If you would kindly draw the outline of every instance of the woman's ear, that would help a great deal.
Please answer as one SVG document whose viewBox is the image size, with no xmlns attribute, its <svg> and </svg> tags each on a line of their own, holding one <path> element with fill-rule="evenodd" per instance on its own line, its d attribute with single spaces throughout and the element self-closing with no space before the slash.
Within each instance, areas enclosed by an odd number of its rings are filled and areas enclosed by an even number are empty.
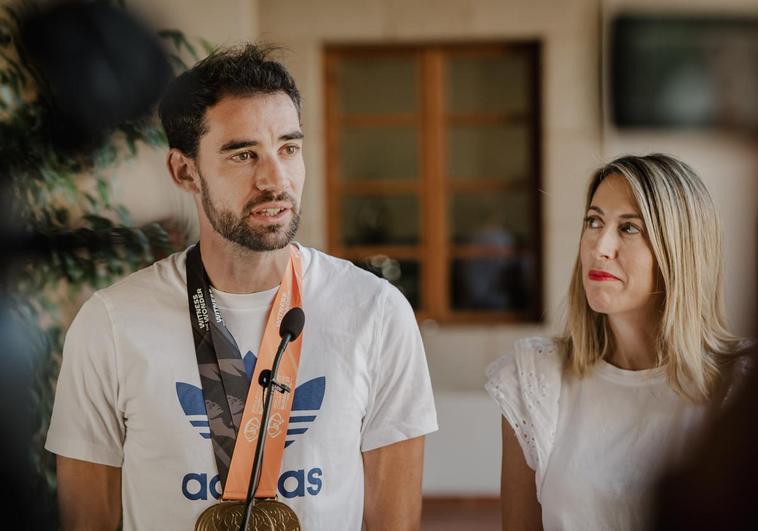
<svg viewBox="0 0 758 531">
<path fill-rule="evenodd" d="M 175 184 L 182 189 L 194 194 L 200 193 L 200 189 L 199 176 L 194 159 L 190 158 L 180 150 L 175 148 L 171 148 L 168 153 L 167 160 L 168 169 Z"/>
</svg>

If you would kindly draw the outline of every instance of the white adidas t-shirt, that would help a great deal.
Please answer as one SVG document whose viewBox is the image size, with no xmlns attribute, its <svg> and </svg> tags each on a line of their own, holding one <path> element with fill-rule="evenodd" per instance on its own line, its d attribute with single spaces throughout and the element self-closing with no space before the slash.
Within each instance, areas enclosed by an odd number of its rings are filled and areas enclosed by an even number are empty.
<svg viewBox="0 0 758 531">
<path fill-rule="evenodd" d="M 60 455 L 122 468 L 122 496 L 125 530 L 191 530 L 199 514 L 218 499 L 221 493 L 200 384 L 188 308 L 185 269 L 186 253 L 175 254 L 94 295 L 82 308 L 68 331 L 46 449 Z M 413 313 L 405 298 L 388 283 L 348 263 L 303 246 L 303 308 L 306 315 L 301 360 L 278 489 L 279 499 L 296 510 L 304 530 L 360 530 L 363 510 L 363 474 L 361 453 L 437 430 L 436 417 L 423 347 Z M 250 295 L 215 294 L 225 320 L 251 370 L 256 361 L 266 313 L 276 290 Z"/>
<path fill-rule="evenodd" d="M 580 379 L 563 370 L 563 357 L 554 341 L 544 338 L 528 338 L 517 342 L 514 353 L 503 356 L 488 367 L 486 388 L 515 432 L 529 467 L 535 471 L 536 493 L 542 508 L 542 520 L 545 531 L 617 531 L 646 529 L 650 513 L 654 484 L 665 466 L 678 458 L 701 426 L 705 416 L 705 406 L 693 404 L 675 393 L 665 380 L 665 368 L 637 371 L 623 370 L 599 360 L 590 374 Z"/>
</svg>

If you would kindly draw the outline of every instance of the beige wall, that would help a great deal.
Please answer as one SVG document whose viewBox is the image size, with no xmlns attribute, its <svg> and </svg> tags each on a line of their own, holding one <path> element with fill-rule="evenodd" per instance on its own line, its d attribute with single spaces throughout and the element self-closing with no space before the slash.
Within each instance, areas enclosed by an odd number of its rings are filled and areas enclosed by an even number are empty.
<svg viewBox="0 0 758 531">
<path fill-rule="evenodd" d="M 747 14 L 758 14 L 758 4 L 753 0 L 727 0 L 714 7 L 710 0 L 429 0 L 406 1 L 392 0 L 227 0 L 212 2 L 201 0 L 130 0 L 129 4 L 157 27 L 182 29 L 188 36 L 201 36 L 218 44 L 231 44 L 256 38 L 284 45 L 290 51 L 284 56 L 303 93 L 308 177 L 303 199 L 304 209 L 300 240 L 321 249 L 326 245 L 322 52 L 325 43 L 431 41 L 537 38 L 543 42 L 543 195 L 545 318 L 544 325 L 460 326 L 443 327 L 429 321 L 421 325 L 436 390 L 480 390 L 487 362 L 510 347 L 514 339 L 528 334 L 551 333 L 559 329 L 563 298 L 576 249 L 583 189 L 589 172 L 600 163 L 622 153 L 670 152 L 691 163 L 702 175 L 713 194 L 724 220 L 727 267 L 726 285 L 729 316 L 737 331 L 746 334 L 756 310 L 755 293 L 756 250 L 754 233 L 758 208 L 758 151 L 750 140 L 726 133 L 688 132 L 617 131 L 608 121 L 606 98 L 601 97 L 601 24 L 620 9 L 635 8 Z M 172 186 L 165 170 L 162 151 L 144 150 L 140 157 L 118 169 L 116 183 L 117 195 L 131 209 L 137 222 L 174 215 L 193 220 L 194 205 Z"/>
<path fill-rule="evenodd" d="M 189 36 L 202 37 L 215 44 L 226 45 L 254 39 L 258 29 L 258 0 L 125 0 L 129 9 L 142 15 L 144 19 L 155 27 L 163 29 L 179 29 Z"/>
<path fill-rule="evenodd" d="M 474 2 L 461 0 L 373 1 L 326 0 L 311 2 L 304 0 L 260 0 L 260 38 L 283 44 L 293 52 L 286 60 L 298 81 L 305 100 L 304 122 L 308 176 L 303 203 L 305 207 L 300 238 L 304 243 L 324 248 L 326 243 L 326 225 L 324 171 L 322 49 L 325 43 L 474 40 L 520 38 L 538 38 L 543 41 L 543 85 L 544 167 L 545 285 L 547 318 L 544 326 L 441 327 L 432 322 L 422 323 L 422 331 L 428 352 L 433 381 L 437 390 L 481 390 L 485 363 L 510 347 L 514 339 L 528 334 L 547 333 L 554 329 L 573 257 L 579 228 L 582 190 L 578 185 L 600 161 L 601 132 L 600 127 L 598 61 L 599 13 L 596 0 L 576 0 L 568 10 L 565 2 L 550 0 L 482 0 Z"/>
<path fill-rule="evenodd" d="M 428 436 L 425 455 L 424 491 L 426 495 L 496 495 L 499 489 L 499 413 L 482 390 L 484 366 L 524 335 L 555 332 L 559 328 L 561 307 L 578 242 L 584 185 L 592 169 L 620 154 L 665 151 L 685 159 L 702 174 L 723 216 L 727 257 L 727 297 L 729 317 L 739 332 L 748 333 L 750 315 L 755 315 L 756 227 L 758 167 L 754 147 L 745 139 L 726 134 L 622 132 L 612 128 L 603 109 L 607 96 L 601 94 L 604 21 L 619 8 L 631 6 L 713 10 L 710 0 L 469 0 L 318 0 L 259 0 L 260 39 L 286 45 L 292 52 L 286 60 L 299 84 L 305 100 L 304 122 L 308 173 L 304 202 L 306 208 L 300 240 L 323 249 L 326 243 L 322 50 L 325 43 L 540 38 L 543 42 L 543 102 L 544 276 L 546 318 L 543 326 L 494 326 L 442 327 L 432 322 L 421 324 L 436 396 L 440 431 Z M 724 0 L 715 8 L 721 11 L 754 12 L 758 7 L 756 0 Z"/>
<path fill-rule="evenodd" d="M 197 45 L 198 54 L 204 54 L 199 39 L 204 39 L 215 45 L 231 45 L 255 40 L 258 26 L 258 0 L 127 0 L 127 7 L 156 29 L 178 29 Z M 113 184 L 115 197 L 129 209 L 134 223 L 144 223 L 171 218 L 180 219 L 191 238 L 197 238 L 197 225 L 195 207 L 189 194 L 182 192 L 172 184 L 165 165 L 165 151 L 142 146 L 137 157 L 124 163 L 116 169 Z"/>
<path fill-rule="evenodd" d="M 727 258 L 727 297 L 730 317 L 739 332 L 748 332 L 748 314 L 755 313 L 756 217 L 758 210 L 758 150 L 746 139 L 726 134 L 629 132 L 615 131 L 601 110 L 601 22 L 622 7 L 634 6 L 758 14 L 756 0 L 441 0 L 160 0 L 129 0 L 145 10 L 160 27 L 175 27 L 218 43 L 231 43 L 256 37 L 286 46 L 291 51 L 285 58 L 297 80 L 304 98 L 304 124 L 308 178 L 304 194 L 303 224 L 298 239 L 311 246 L 326 248 L 322 50 L 325 43 L 354 42 L 383 42 L 537 38 L 543 41 L 543 154 L 545 293 L 546 320 L 543 326 L 441 327 L 432 322 L 421 323 L 437 400 L 441 431 L 428 437 L 424 485 L 426 494 L 496 495 L 498 489 L 499 415 L 482 390 L 484 366 L 511 346 L 514 339 L 530 334 L 555 332 L 558 328 L 562 301 L 575 255 L 581 216 L 583 188 L 592 169 L 620 153 L 670 152 L 690 162 L 700 171 L 716 200 L 724 221 Z M 163 163 L 163 153 L 147 153 L 120 173 L 122 195 L 140 220 L 159 219 L 177 211 L 191 220 L 193 207 L 171 187 Z M 467 447 L 468 462 L 460 462 L 460 448 Z"/>
<path fill-rule="evenodd" d="M 758 314 L 756 276 L 758 270 L 756 240 L 758 225 L 758 138 L 723 132 L 696 132 L 620 131 L 605 122 L 603 153 L 607 158 L 622 153 L 666 152 L 677 156 L 690 163 L 703 179 L 715 200 L 723 225 L 726 266 L 725 289 L 729 322 L 738 334 L 751 334 Z M 675 10 L 684 13 L 758 17 L 758 2 L 754 0 L 726 0 L 718 2 L 707 0 L 605 0 L 603 17 L 608 19 L 622 10 L 645 10 L 655 12 Z"/>
<path fill-rule="evenodd" d="M 544 277 L 546 318 L 543 326 L 478 326 L 441 327 L 432 322 L 421 323 L 435 389 L 445 391 L 481 389 L 484 368 L 489 361 L 510 347 L 514 339 L 528 334 L 549 333 L 559 330 L 563 299 L 575 255 L 581 215 L 583 187 L 592 168 L 622 153 L 668 152 L 687 160 L 700 172 L 712 192 L 723 216 L 727 257 L 727 297 L 729 318 L 738 332 L 748 333 L 750 315 L 755 315 L 755 286 L 756 254 L 754 232 L 758 207 L 758 166 L 755 147 L 746 139 L 723 133 L 686 133 L 620 132 L 607 123 L 607 113 L 601 113 L 601 22 L 619 9 L 633 7 L 743 13 L 756 13 L 758 5 L 754 0 L 728 0 L 715 7 L 707 0 L 478 0 L 357 1 L 343 0 L 259 0 L 260 39 L 286 45 L 292 52 L 286 59 L 300 86 L 305 100 L 304 124 L 307 140 L 308 179 L 304 202 L 306 208 L 300 240 L 324 249 L 326 233 L 324 167 L 322 50 L 325 43 L 354 42 L 384 42 L 532 38 L 543 40 L 544 212 Z"/>
</svg>

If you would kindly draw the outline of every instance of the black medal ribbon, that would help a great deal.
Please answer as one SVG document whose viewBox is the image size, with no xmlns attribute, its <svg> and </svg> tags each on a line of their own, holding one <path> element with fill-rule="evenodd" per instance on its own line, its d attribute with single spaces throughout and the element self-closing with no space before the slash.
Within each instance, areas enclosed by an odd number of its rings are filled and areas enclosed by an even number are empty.
<svg viewBox="0 0 758 531">
<path fill-rule="evenodd" d="M 200 379 L 221 486 L 225 485 L 250 383 L 240 351 L 235 340 L 225 326 L 220 312 L 210 290 L 210 283 L 203 265 L 199 243 L 187 251 L 186 269 L 189 309 Z"/>
</svg>

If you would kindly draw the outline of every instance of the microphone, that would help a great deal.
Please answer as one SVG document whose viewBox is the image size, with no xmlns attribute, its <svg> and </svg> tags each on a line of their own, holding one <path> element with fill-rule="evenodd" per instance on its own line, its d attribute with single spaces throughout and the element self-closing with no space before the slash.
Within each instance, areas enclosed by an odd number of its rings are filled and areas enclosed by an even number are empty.
<svg viewBox="0 0 758 531">
<path fill-rule="evenodd" d="M 281 340 L 273 362 L 272 369 L 261 371 L 259 378 L 259 384 L 264 388 L 265 398 L 255 455 L 248 490 L 245 511 L 240 527 L 240 531 L 247 531 L 254 502 L 254 494 L 259 484 L 262 465 L 262 460 L 269 419 L 273 393 L 274 389 L 282 393 L 290 392 L 292 388 L 276 381 L 277 372 L 282 357 L 289 343 L 298 338 L 303 329 L 305 318 L 303 310 L 299 307 L 293 307 L 282 318 L 279 331 Z"/>
<path fill-rule="evenodd" d="M 297 339 L 301 332 L 304 326 L 304 322 L 305 318 L 303 310 L 299 307 L 293 307 L 286 313 L 281 322 L 280 327 L 280 336 L 283 340 L 287 334 L 290 338 L 288 342 Z"/>
</svg>

